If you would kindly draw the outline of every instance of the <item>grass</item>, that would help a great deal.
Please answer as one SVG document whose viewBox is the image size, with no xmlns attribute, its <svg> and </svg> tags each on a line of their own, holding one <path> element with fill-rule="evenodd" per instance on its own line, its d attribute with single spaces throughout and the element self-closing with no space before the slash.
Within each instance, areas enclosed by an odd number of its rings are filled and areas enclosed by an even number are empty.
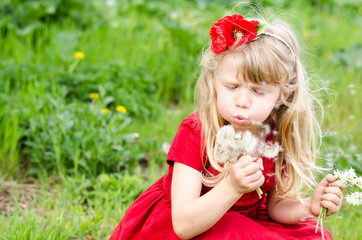
<svg viewBox="0 0 362 240">
<path fill-rule="evenodd" d="M 0 239 L 107 239 L 122 217 L 129 204 L 143 191 L 167 171 L 166 154 L 161 148 L 170 144 L 179 124 L 183 118 L 192 112 L 193 87 L 198 73 L 198 55 L 209 39 L 208 34 L 210 25 L 233 7 L 228 1 L 171 1 L 125 1 L 110 10 L 99 1 L 74 1 L 80 9 L 69 6 L 68 12 L 61 8 L 54 16 L 35 8 L 37 4 L 31 5 L 37 12 L 29 22 L 28 28 L 24 28 L 20 20 L 5 14 L 9 1 L 0 4 L 0 101 L 0 182 L 35 183 L 37 191 L 26 201 L 17 184 L 6 199 L 13 210 L 0 212 Z M 308 69 L 312 74 L 311 85 L 324 107 L 323 130 L 325 134 L 321 148 L 320 164 L 343 169 L 352 166 L 362 174 L 362 134 L 360 125 L 362 99 L 357 95 L 361 90 L 361 70 L 362 33 L 359 29 L 362 16 L 362 10 L 356 1 L 281 1 L 262 1 L 266 15 L 279 16 L 294 25 L 307 50 L 305 55 Z M 361 210 L 357 207 L 344 205 L 339 213 L 327 218 L 326 225 L 336 239 L 357 239 L 361 233 Z M 86 57 L 80 61 L 72 73 L 68 72 L 76 51 L 83 51 Z M 236 10 L 244 14 L 252 5 L 239 5 Z M 115 111 L 118 104 L 127 108 L 126 114 Z M 99 100 L 89 99 L 90 93 L 99 93 Z M 0 194 L 5 195 L 4 186 L 0 184 Z M 58 1 L 47 1 L 51 5 L 57 6 Z M 102 114 L 102 109 L 108 109 L 108 114 Z"/>
</svg>

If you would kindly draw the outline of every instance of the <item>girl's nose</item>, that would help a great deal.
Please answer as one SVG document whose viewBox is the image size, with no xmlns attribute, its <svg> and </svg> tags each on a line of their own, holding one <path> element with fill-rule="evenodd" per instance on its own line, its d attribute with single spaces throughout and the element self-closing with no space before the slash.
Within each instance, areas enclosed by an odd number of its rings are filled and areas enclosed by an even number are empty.
<svg viewBox="0 0 362 240">
<path fill-rule="evenodd" d="M 242 108 L 249 108 L 251 103 L 250 93 L 246 90 L 248 89 L 242 89 L 238 94 L 236 97 L 236 106 Z"/>
</svg>

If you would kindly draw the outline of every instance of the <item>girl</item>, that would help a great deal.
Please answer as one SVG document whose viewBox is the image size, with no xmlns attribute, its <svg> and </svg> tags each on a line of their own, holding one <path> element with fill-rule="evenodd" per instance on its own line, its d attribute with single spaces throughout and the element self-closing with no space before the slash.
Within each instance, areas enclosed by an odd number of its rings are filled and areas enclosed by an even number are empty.
<svg viewBox="0 0 362 240">
<path fill-rule="evenodd" d="M 182 122 L 170 148 L 167 160 L 169 172 L 142 194 L 129 208 L 110 239 L 291 239 L 321 239 L 321 233 L 315 233 L 316 219 L 322 206 L 328 209 L 328 215 L 336 213 L 341 205 L 344 186 L 329 174 L 318 185 L 310 198 L 302 199 L 301 189 L 310 189 L 314 185 L 315 155 L 314 129 L 320 130 L 315 123 L 305 73 L 300 60 L 299 46 L 291 30 L 284 24 L 245 19 L 240 15 L 235 14 L 218 20 L 212 27 L 210 33 L 212 41 L 211 46 L 203 55 L 201 63 L 203 70 L 196 87 L 197 101 L 197 111 Z M 216 150 L 216 136 L 219 129 L 226 125 L 231 125 L 237 132 L 250 131 L 263 147 L 267 143 L 280 143 L 282 150 L 274 157 L 263 157 L 258 150 L 248 154 L 241 154 L 234 163 L 219 163 L 215 157 Z M 324 229 L 325 239 L 332 239 L 331 234 Z M 262 192 L 261 198 L 255 190 L 259 187 Z"/>
</svg>

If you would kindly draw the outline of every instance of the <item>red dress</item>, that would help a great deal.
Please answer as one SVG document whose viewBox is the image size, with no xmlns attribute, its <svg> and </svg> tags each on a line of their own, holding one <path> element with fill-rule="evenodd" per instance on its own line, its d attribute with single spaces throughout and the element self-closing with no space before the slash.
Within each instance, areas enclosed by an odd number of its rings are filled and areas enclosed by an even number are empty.
<svg viewBox="0 0 362 240">
<path fill-rule="evenodd" d="M 163 239 L 167 240 L 179 239 L 175 233 L 172 226 L 171 211 L 171 184 L 174 161 L 182 163 L 199 171 L 203 169 L 200 154 L 200 122 L 196 112 L 188 117 L 182 122 L 170 148 L 167 160 L 169 167 L 169 171 L 161 178 L 138 197 L 131 205 L 126 212 L 123 218 L 110 238 L 110 240 L 131 239 L 153 239 Z M 205 232 L 192 239 L 241 239 L 245 240 L 254 239 L 260 240 L 265 239 L 283 240 L 302 239 L 321 239 L 320 227 L 315 234 L 316 219 L 312 219 L 293 225 L 287 225 L 276 223 L 267 217 L 265 194 L 261 200 L 255 191 L 243 195 L 234 205 L 215 225 Z M 272 189 L 275 183 L 274 176 L 274 163 L 273 159 L 263 158 L 265 183 L 261 186 L 262 191 L 265 193 Z M 331 233 L 324 229 L 325 240 L 332 239 Z M 201 196 L 211 189 L 203 186 Z M 271 140 L 269 135 L 267 141 Z"/>
</svg>

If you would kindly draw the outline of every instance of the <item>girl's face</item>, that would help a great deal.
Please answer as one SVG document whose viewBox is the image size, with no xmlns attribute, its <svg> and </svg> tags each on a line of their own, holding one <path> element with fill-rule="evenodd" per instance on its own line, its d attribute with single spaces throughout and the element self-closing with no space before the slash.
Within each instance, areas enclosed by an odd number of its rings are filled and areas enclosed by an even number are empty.
<svg viewBox="0 0 362 240">
<path fill-rule="evenodd" d="M 217 97 L 217 109 L 220 115 L 236 129 L 239 130 L 249 130 L 253 132 L 257 131 L 260 127 L 260 124 L 266 120 L 275 106 L 281 104 L 280 95 L 280 87 L 276 85 L 262 84 L 253 83 L 237 77 L 237 69 L 234 63 L 232 54 L 228 54 L 223 59 L 216 75 L 215 85 Z"/>
</svg>

